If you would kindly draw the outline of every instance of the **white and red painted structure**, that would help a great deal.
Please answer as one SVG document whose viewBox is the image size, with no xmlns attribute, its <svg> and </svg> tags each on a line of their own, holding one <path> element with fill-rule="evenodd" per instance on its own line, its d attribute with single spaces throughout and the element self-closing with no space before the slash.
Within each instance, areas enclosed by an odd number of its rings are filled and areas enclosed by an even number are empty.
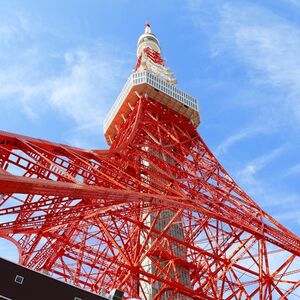
<svg viewBox="0 0 300 300">
<path fill-rule="evenodd" d="M 270 216 L 238 186 L 217 160 L 197 131 L 200 120 L 197 100 L 178 88 L 172 72 L 164 65 L 159 42 L 148 25 L 138 42 L 136 67 L 123 88 L 104 124 L 105 136 L 110 146 L 109 150 L 86 150 L 0 131 L 0 237 L 8 239 L 19 248 L 20 263 L 30 268 L 46 272 L 54 277 L 95 292 L 117 288 L 125 292 L 125 297 L 145 300 L 176 299 L 292 299 L 299 295 L 300 277 L 299 263 L 300 249 L 300 239 Z"/>
</svg>

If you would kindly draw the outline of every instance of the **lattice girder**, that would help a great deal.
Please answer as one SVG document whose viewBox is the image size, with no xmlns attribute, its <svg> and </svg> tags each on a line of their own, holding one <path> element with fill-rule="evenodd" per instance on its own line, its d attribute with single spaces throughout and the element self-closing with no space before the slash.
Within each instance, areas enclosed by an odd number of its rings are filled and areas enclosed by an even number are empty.
<svg viewBox="0 0 300 300">
<path fill-rule="evenodd" d="M 127 297 L 148 297 L 146 286 L 150 284 L 160 288 L 152 299 L 175 299 L 181 295 L 188 299 L 287 299 L 298 291 L 300 275 L 299 267 L 300 240 L 265 212 L 233 181 L 210 151 L 193 126 L 186 118 L 153 100 L 143 96 L 137 103 L 109 150 L 85 150 L 4 132 L 0 133 L 0 236 L 15 242 L 20 252 L 20 262 L 32 268 L 45 271 L 58 278 L 97 292 L 114 287 L 125 289 Z M 183 233 L 183 240 L 174 234 L 175 229 Z M 181 277 L 186 275 L 188 283 L 184 285 Z"/>
</svg>

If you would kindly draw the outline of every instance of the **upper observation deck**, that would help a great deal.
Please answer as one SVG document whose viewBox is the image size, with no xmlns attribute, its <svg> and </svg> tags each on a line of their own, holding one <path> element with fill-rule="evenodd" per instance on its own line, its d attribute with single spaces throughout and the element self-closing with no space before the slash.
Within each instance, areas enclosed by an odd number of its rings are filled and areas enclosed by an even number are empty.
<svg viewBox="0 0 300 300">
<path fill-rule="evenodd" d="M 131 74 L 124 86 L 122 90 L 104 121 L 104 129 L 105 137 L 109 145 L 112 143 L 122 125 L 128 117 L 133 107 L 139 99 L 138 94 L 146 94 L 151 98 L 161 103 L 188 118 L 196 128 L 200 123 L 200 117 L 197 99 L 157 76 L 147 71 L 142 71 Z"/>
</svg>

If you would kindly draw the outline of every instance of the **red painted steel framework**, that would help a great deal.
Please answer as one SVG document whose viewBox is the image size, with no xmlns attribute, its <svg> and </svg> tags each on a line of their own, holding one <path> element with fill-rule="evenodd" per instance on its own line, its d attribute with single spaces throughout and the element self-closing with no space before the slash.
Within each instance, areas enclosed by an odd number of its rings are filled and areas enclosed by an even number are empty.
<svg viewBox="0 0 300 300">
<path fill-rule="evenodd" d="M 142 95 L 118 133 L 109 150 L 86 150 L 0 131 L 0 237 L 10 240 L 18 247 L 21 264 L 37 270 L 42 270 L 55 277 L 93 291 L 109 290 L 113 287 L 124 290 L 127 297 L 147 299 L 145 287 L 159 283 L 161 288 L 151 299 L 175 299 L 178 294 L 184 299 L 297 299 L 300 285 L 300 239 L 285 228 L 265 212 L 243 191 L 225 171 L 187 118 L 153 99 Z M 190 283 L 183 284 L 178 272 L 178 266 L 188 274 Z M 169 230 L 175 226 L 183 231 L 183 240 L 171 234 Z M 158 230 L 156 224 L 165 219 L 163 230 Z M 143 264 L 147 258 L 152 267 L 147 269 Z M 166 211 L 170 212 L 172 217 L 165 218 Z M 181 249 L 179 256 L 175 249 Z"/>
</svg>

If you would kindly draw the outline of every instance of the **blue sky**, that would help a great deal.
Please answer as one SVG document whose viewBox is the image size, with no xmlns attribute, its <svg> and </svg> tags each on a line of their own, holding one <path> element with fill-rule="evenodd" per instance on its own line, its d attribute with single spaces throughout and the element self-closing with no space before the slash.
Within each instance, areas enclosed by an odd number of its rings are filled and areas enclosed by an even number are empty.
<svg viewBox="0 0 300 300">
<path fill-rule="evenodd" d="M 147 19 L 151 24 L 152 30 L 159 38 L 167 64 L 173 71 L 178 80 L 178 86 L 200 100 L 202 122 L 199 131 L 220 162 L 244 190 L 269 213 L 295 233 L 300 236 L 300 139 L 300 4 L 299 0 L 255 1 L 208 1 L 204 0 L 176 1 L 133 1 L 67 0 L 63 1 L 37 0 L 16 1 L 12 0 L 0 0 L 0 129 L 26 135 L 86 148 L 107 148 L 103 137 L 102 122 L 135 64 L 136 43 Z M 0 245 L 0 255 L 9 256 L 3 241 Z"/>
</svg>

